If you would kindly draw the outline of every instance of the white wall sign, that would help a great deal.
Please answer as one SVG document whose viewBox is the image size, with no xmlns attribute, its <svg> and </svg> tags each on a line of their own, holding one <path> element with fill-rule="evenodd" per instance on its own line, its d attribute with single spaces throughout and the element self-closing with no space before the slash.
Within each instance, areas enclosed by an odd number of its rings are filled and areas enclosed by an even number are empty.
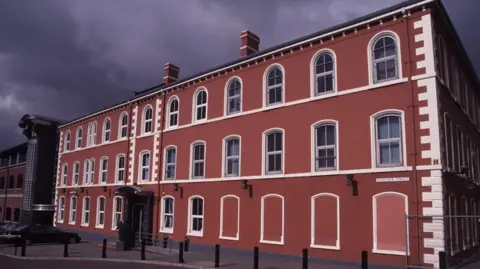
<svg viewBox="0 0 480 269">
<path fill-rule="evenodd" d="M 395 177 L 393 178 L 378 178 L 377 177 L 376 182 L 394 182 L 409 181 L 409 177 Z"/>
</svg>

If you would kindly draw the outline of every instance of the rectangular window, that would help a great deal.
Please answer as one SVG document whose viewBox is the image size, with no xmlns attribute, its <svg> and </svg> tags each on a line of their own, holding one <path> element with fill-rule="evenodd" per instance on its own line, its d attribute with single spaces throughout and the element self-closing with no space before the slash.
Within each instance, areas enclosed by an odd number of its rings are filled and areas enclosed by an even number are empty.
<svg viewBox="0 0 480 269">
<path fill-rule="evenodd" d="M 315 138 L 316 168 L 317 172 L 318 170 L 331 169 L 336 168 L 336 135 L 335 124 L 323 124 L 315 128 L 316 137 Z"/>
<path fill-rule="evenodd" d="M 75 163 L 74 164 L 73 179 L 73 183 L 74 185 L 78 185 L 79 181 L 79 174 L 80 164 L 77 162 Z"/>
<path fill-rule="evenodd" d="M 225 159 L 225 176 L 238 176 L 240 171 L 239 172 L 240 166 L 239 168 L 240 162 L 240 140 L 237 138 L 232 138 L 225 141 L 225 154 L 226 152 Z"/>
<path fill-rule="evenodd" d="M 113 218 L 112 225 L 112 229 L 116 229 L 122 218 L 123 206 L 123 201 L 121 197 L 115 197 L 114 199 Z"/>
<path fill-rule="evenodd" d="M 105 158 L 101 160 L 101 172 L 100 176 L 101 180 L 101 183 L 107 183 L 107 176 L 108 164 L 108 160 L 109 159 Z"/>
<path fill-rule="evenodd" d="M 89 225 L 90 209 L 90 199 L 89 197 L 85 197 L 83 201 L 83 209 L 82 220 L 82 224 L 83 226 L 87 226 Z"/>
<path fill-rule="evenodd" d="M 205 152 L 205 145 L 203 144 L 197 144 L 193 146 L 192 166 L 193 166 L 192 172 L 193 174 L 193 178 L 204 178 Z"/>
<path fill-rule="evenodd" d="M 175 179 L 176 165 L 176 149 L 174 148 L 168 148 L 166 152 L 166 160 L 165 167 L 166 179 L 169 180 L 173 180 Z"/>
<path fill-rule="evenodd" d="M 125 158 L 124 156 L 121 156 L 117 157 L 117 176 L 116 181 L 119 182 L 123 182 L 124 178 L 125 168 Z"/>
<path fill-rule="evenodd" d="M 144 181 L 148 180 L 149 178 L 149 174 L 150 158 L 150 154 L 147 152 L 141 154 L 141 180 Z"/>
<path fill-rule="evenodd" d="M 457 166 L 457 171 L 460 172 L 461 172 L 464 163 L 463 154 L 463 134 L 459 126 L 457 126 Z"/>
<path fill-rule="evenodd" d="M 68 167 L 65 163 L 63 166 L 62 173 L 62 185 L 65 186 L 67 185 L 67 179 L 68 171 Z"/>
<path fill-rule="evenodd" d="M 174 199 L 169 197 L 163 199 L 163 222 L 162 231 L 165 232 L 173 232 L 174 222 Z"/>
<path fill-rule="evenodd" d="M 399 166 L 403 164 L 402 152 L 403 152 L 401 123 L 401 119 L 400 115 L 396 114 L 388 114 L 379 117 L 375 119 L 376 129 L 376 158 L 377 166 Z"/>
<path fill-rule="evenodd" d="M 203 236 L 203 212 L 204 208 L 203 199 L 201 198 L 194 198 L 190 200 L 190 214 L 189 225 L 190 225 L 189 229 L 190 235 L 199 236 Z"/>
<path fill-rule="evenodd" d="M 97 220 L 96 227 L 98 227 L 103 228 L 105 219 L 105 199 L 104 197 L 100 197 L 98 200 L 97 209 L 97 213 L 96 222 Z"/>
<path fill-rule="evenodd" d="M 281 173 L 283 168 L 282 169 L 283 163 L 283 132 L 273 132 L 266 135 L 266 173 Z"/>
<path fill-rule="evenodd" d="M 453 170 L 454 168 L 454 161 L 453 142 L 453 134 L 452 125 L 450 119 L 450 118 L 446 113 L 445 115 L 445 144 L 446 156 L 447 166 L 448 168 Z"/>
<path fill-rule="evenodd" d="M 76 208 L 77 198 L 72 196 L 70 204 L 70 209 L 69 224 L 75 224 L 76 220 Z"/>
<path fill-rule="evenodd" d="M 60 197 L 59 202 L 58 212 L 59 216 L 58 221 L 59 223 L 63 223 L 64 222 L 65 206 L 65 197 Z"/>
</svg>

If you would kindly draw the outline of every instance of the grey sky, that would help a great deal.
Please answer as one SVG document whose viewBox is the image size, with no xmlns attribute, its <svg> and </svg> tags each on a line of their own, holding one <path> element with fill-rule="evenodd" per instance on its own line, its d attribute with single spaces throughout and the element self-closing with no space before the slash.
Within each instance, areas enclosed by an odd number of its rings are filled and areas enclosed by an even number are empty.
<svg viewBox="0 0 480 269">
<path fill-rule="evenodd" d="M 317 31 L 402 1 L 397 0 L 182 0 L 16 0 L 0 0 L 0 149 L 11 146 L 24 140 L 16 123 L 24 113 L 41 114 L 57 118 L 68 119 L 93 111 L 131 96 L 133 92 L 161 83 L 164 62 L 172 62 L 180 67 L 180 77 L 186 76 L 239 57 L 239 35 L 241 30 L 248 29 L 259 35 L 264 48 Z M 476 69 L 480 70 L 480 33 L 476 29 L 479 19 L 474 12 L 480 8 L 480 0 L 444 0 L 445 4 Z"/>
</svg>

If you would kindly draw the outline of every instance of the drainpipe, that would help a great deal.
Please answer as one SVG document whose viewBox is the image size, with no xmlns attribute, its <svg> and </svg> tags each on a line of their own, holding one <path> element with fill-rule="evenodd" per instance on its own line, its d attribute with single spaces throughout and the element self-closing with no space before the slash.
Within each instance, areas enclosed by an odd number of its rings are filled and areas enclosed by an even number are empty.
<svg viewBox="0 0 480 269">
<path fill-rule="evenodd" d="M 163 189 L 160 183 L 163 178 L 164 174 L 163 161 L 164 156 L 163 149 L 163 132 L 166 120 L 165 121 L 166 117 L 167 114 L 165 109 L 166 107 L 166 92 L 165 92 L 161 95 L 163 95 L 162 108 L 162 112 L 161 116 L 163 116 L 162 118 L 160 132 L 160 142 L 159 147 L 160 153 L 159 155 L 160 157 L 158 162 L 160 167 L 158 170 L 162 171 L 158 174 L 159 178 L 157 182 L 157 194 L 159 199 L 161 196 L 161 190 Z M 156 229 L 155 233 L 158 235 L 160 227 L 161 209 L 161 205 L 159 201 L 157 204 L 158 205 L 158 209 L 157 210 L 158 214 L 156 220 Z"/>
</svg>

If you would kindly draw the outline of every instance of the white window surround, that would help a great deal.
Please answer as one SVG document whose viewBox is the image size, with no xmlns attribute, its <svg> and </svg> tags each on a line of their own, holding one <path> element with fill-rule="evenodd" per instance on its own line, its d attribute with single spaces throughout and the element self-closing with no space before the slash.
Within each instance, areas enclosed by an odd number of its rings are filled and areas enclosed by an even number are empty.
<svg viewBox="0 0 480 269">
<path fill-rule="evenodd" d="M 469 221 L 467 218 L 463 217 L 462 220 L 462 231 L 465 231 L 465 237 L 462 236 L 463 242 L 463 250 L 466 250 L 467 248 L 470 244 L 470 233 Z M 467 216 L 469 215 L 469 211 L 468 202 L 467 198 L 464 196 L 461 197 L 462 204 L 463 211 L 462 209 L 462 215 Z"/>
<path fill-rule="evenodd" d="M 188 202 L 188 216 L 187 235 L 192 236 L 199 237 L 203 237 L 203 233 L 205 229 L 205 200 L 202 196 L 196 195 L 194 195 L 189 197 Z M 202 212 L 203 214 L 201 215 L 202 221 L 202 230 L 200 231 L 192 231 L 193 219 L 192 213 L 193 199 L 198 198 L 202 200 Z"/>
<path fill-rule="evenodd" d="M 170 97 L 167 102 L 167 117 L 165 121 L 166 121 L 166 129 L 174 129 L 174 128 L 179 126 L 180 107 L 180 100 L 177 95 L 174 95 Z M 171 103 L 175 100 L 176 100 L 178 105 L 178 109 L 177 112 L 172 113 L 170 108 Z M 177 116 L 177 124 L 175 125 L 171 125 L 170 118 L 170 117 L 172 114 L 176 114 Z"/>
<path fill-rule="evenodd" d="M 455 155 L 454 144 L 455 146 L 454 137 L 454 131 L 453 126 L 450 115 L 446 112 L 445 111 L 443 121 L 445 125 L 444 131 L 445 131 L 444 135 L 445 135 L 445 143 L 446 147 L 448 143 L 448 140 L 447 140 L 450 134 L 451 140 L 451 148 L 446 148 L 446 159 L 447 163 L 445 165 L 447 169 L 451 171 L 455 169 Z M 446 124 L 447 120 L 447 117 L 449 121 L 450 133 L 449 135 L 447 132 Z M 449 155 L 451 155 L 452 160 L 449 159 Z M 450 163 L 451 167 L 447 167 Z M 451 152 L 451 154 L 448 153 Z"/>
<path fill-rule="evenodd" d="M 268 194 L 261 197 L 261 212 L 260 221 L 261 219 L 260 243 L 278 245 L 284 245 L 285 224 L 285 204 L 284 197 L 278 194 Z M 265 199 L 270 198 L 268 197 L 273 197 L 280 198 L 282 202 L 282 232 L 281 239 L 280 241 L 276 241 L 264 240 L 264 212 L 265 214 L 264 203 Z"/>
<path fill-rule="evenodd" d="M 61 178 L 62 176 L 61 180 L 61 184 L 62 186 L 66 186 L 67 185 L 68 169 L 68 165 L 66 164 L 64 164 L 62 165 Z"/>
<path fill-rule="evenodd" d="M 207 88 L 203 86 L 202 86 L 198 88 L 197 88 L 194 93 L 193 95 L 192 104 L 192 123 L 202 123 L 207 121 L 208 119 L 208 100 L 209 96 Z M 206 94 L 206 101 L 204 105 L 201 105 L 197 106 L 197 97 L 200 92 L 202 92 L 203 90 Z M 205 106 L 205 117 L 206 118 L 197 120 L 197 108 L 203 106 Z"/>
<path fill-rule="evenodd" d="M 226 117 L 234 115 L 242 112 L 243 110 L 243 83 L 242 79 L 238 76 L 233 76 L 229 78 L 225 84 L 224 93 L 224 116 Z M 230 84 L 230 83 L 234 81 L 234 80 L 238 80 L 240 84 L 240 110 L 239 112 L 229 113 L 228 110 L 228 104 L 229 96 L 228 92 Z"/>
<path fill-rule="evenodd" d="M 76 132 L 75 149 L 81 149 L 82 147 L 83 133 L 83 129 L 82 127 L 78 127 Z"/>
<path fill-rule="evenodd" d="M 160 232 L 172 234 L 174 233 L 175 221 L 175 199 L 174 197 L 169 195 L 166 195 L 162 197 L 161 208 L 161 218 L 160 222 L 161 222 L 160 228 Z M 173 203 L 173 227 L 171 228 L 167 228 L 163 227 L 165 226 L 165 202 L 166 199 L 172 199 Z"/>
<path fill-rule="evenodd" d="M 395 109 L 389 109 L 385 110 L 379 111 L 370 116 L 370 129 L 371 151 L 371 161 L 372 169 L 381 167 L 377 167 L 377 161 L 376 156 L 377 158 L 376 134 L 377 136 L 376 127 L 376 119 L 384 115 L 391 114 L 397 114 L 400 116 L 401 122 L 400 126 L 401 130 L 401 151 L 402 165 L 395 166 L 391 166 L 390 168 L 397 167 L 407 167 L 406 131 L 405 128 L 405 118 L 404 111 Z"/>
<path fill-rule="evenodd" d="M 450 249 L 451 249 L 450 253 L 452 256 L 456 253 L 457 253 L 459 249 L 458 248 L 459 244 L 458 239 L 459 239 L 458 234 L 458 218 L 456 217 L 457 213 L 457 208 L 456 197 L 453 193 L 448 196 L 448 201 L 449 213 L 450 217 L 449 220 L 449 225 L 450 245 Z M 454 240 L 455 238 L 456 247 L 454 247 Z M 453 226 L 455 226 L 455 231 L 453 231 Z"/>
<path fill-rule="evenodd" d="M 111 136 L 111 119 L 108 117 L 104 119 L 103 127 L 102 140 L 103 143 L 107 143 L 110 142 L 112 137 Z M 108 140 L 107 137 L 107 133 L 108 135 Z"/>
<path fill-rule="evenodd" d="M 78 199 L 77 196 L 71 196 L 70 201 L 69 219 L 69 223 L 70 225 L 74 225 L 76 222 L 76 215 Z M 75 206 L 72 205 L 74 204 L 73 202 L 75 199 Z"/>
<path fill-rule="evenodd" d="M 150 151 L 146 150 L 144 150 L 139 153 L 138 170 L 138 177 L 137 179 L 142 182 L 146 182 L 152 180 L 151 176 L 152 176 L 151 164 L 152 160 L 151 156 Z M 145 155 L 148 154 L 148 163 L 147 165 L 143 165 L 143 156 Z M 147 179 L 143 179 L 142 177 L 143 173 L 142 173 L 145 168 L 148 172 L 148 176 Z"/>
<path fill-rule="evenodd" d="M 178 154 L 177 147 L 176 145 L 169 145 L 165 147 L 164 152 L 163 163 L 163 167 L 162 171 L 163 171 L 162 181 L 168 181 L 167 178 L 166 174 L 167 172 L 167 153 L 169 149 L 174 149 L 175 151 L 175 175 L 173 180 L 177 179 L 176 178 L 177 172 L 177 158 Z M 169 180 L 172 181 L 172 179 Z"/>
<path fill-rule="evenodd" d="M 472 219 L 471 223 L 473 226 L 472 225 L 473 235 L 473 245 L 475 246 L 477 245 L 479 240 L 478 235 L 478 218 L 475 216 L 478 216 L 477 207 L 477 203 L 475 199 L 473 198 L 471 198 L 471 215 L 473 216 Z"/>
<path fill-rule="evenodd" d="M 404 198 L 405 206 L 405 215 L 408 215 L 408 196 L 402 193 L 396 192 L 386 191 L 388 192 L 382 192 L 372 196 L 373 214 L 373 246 L 372 253 L 383 254 L 396 255 L 410 255 L 410 251 L 406 254 L 405 251 L 400 251 L 382 250 L 378 249 L 377 245 L 377 206 L 376 201 L 377 203 L 377 198 L 382 196 L 385 195 L 398 195 L 403 197 Z M 405 227 L 407 234 L 406 239 L 407 237 L 407 245 L 409 245 L 409 227 L 408 223 L 406 223 L 407 227 Z M 409 247 L 406 249 L 410 249 Z"/>
<path fill-rule="evenodd" d="M 240 199 L 238 196 L 234 195 L 226 195 L 222 197 L 221 196 L 220 211 L 220 228 L 219 239 L 229 240 L 233 240 L 237 241 L 239 240 L 240 218 L 241 214 L 240 213 Z M 237 232 L 235 237 L 233 237 L 223 236 L 223 224 L 224 200 L 228 198 L 231 198 L 236 199 L 237 205 Z"/>
<path fill-rule="evenodd" d="M 71 136 L 71 132 L 69 131 L 67 131 L 65 135 L 65 139 L 64 150 L 65 152 L 70 150 L 71 148 L 70 149 Z"/>
<path fill-rule="evenodd" d="M 106 202 L 106 198 L 104 196 L 100 196 L 97 198 L 97 202 L 96 219 L 96 223 L 95 228 L 103 229 L 104 228 L 105 220 Z M 100 202 L 102 198 L 103 200 L 103 210 L 101 210 L 100 206 Z M 100 215 L 103 214 L 103 223 L 100 223 Z"/>
<path fill-rule="evenodd" d="M 125 154 L 119 154 L 116 156 L 115 171 L 115 183 L 121 182 L 125 182 L 126 177 L 125 172 L 126 171 L 125 168 L 126 163 Z M 120 157 L 123 157 L 124 159 L 123 166 L 124 166 L 123 168 L 119 168 L 119 161 Z M 118 176 L 119 175 L 119 171 L 123 171 L 123 178 L 120 180 Z"/>
<path fill-rule="evenodd" d="M 335 140 L 336 152 L 336 159 L 335 161 L 336 167 L 331 169 L 323 169 L 320 171 L 339 171 L 340 157 L 339 150 L 340 152 L 339 142 L 340 144 L 339 135 L 339 124 L 337 120 L 329 119 L 326 119 L 318 121 L 311 125 L 311 141 L 310 145 L 311 155 L 311 172 L 317 172 L 316 169 L 316 162 L 315 164 L 316 158 L 316 128 L 321 125 L 326 124 L 334 124 L 335 126 L 335 136 L 336 142 Z"/>
<path fill-rule="evenodd" d="M 120 217 L 120 221 L 122 219 L 123 213 L 123 206 L 124 208 L 123 202 L 123 198 L 120 196 L 114 196 L 112 206 L 112 225 L 111 229 L 114 230 L 118 229 L 117 228 L 117 213 Z M 121 207 L 122 212 L 118 212 L 116 211 L 117 207 L 117 199 L 121 202 L 122 206 Z"/>
<path fill-rule="evenodd" d="M 372 56 L 373 52 L 373 46 L 377 40 L 385 36 L 391 37 L 395 40 L 397 56 L 397 64 L 398 80 L 403 78 L 402 64 L 403 66 L 402 56 L 401 43 L 401 39 L 396 32 L 388 30 L 387 30 L 376 33 L 370 40 L 367 47 L 368 63 L 368 76 L 370 85 L 382 83 L 386 81 L 382 81 L 377 83 L 374 82 L 373 75 L 374 77 L 373 68 L 373 60 Z M 387 81 L 389 81 L 393 81 L 396 79 L 391 79 Z"/>
<path fill-rule="evenodd" d="M 227 167 L 226 156 L 226 144 L 228 140 L 233 139 L 238 139 L 239 141 L 239 165 L 238 171 L 239 169 L 239 174 L 233 177 L 241 177 L 241 172 L 242 154 L 242 147 L 241 136 L 236 134 L 232 134 L 227 136 L 222 140 L 222 163 L 221 172 L 222 177 L 231 177 L 226 175 L 226 170 L 227 172 L 226 165 Z"/>
<path fill-rule="evenodd" d="M 82 209 L 82 217 L 81 226 L 86 227 L 88 228 L 91 217 L 90 211 L 91 207 L 91 200 L 89 196 L 87 196 L 83 198 Z M 88 214 L 88 220 L 86 220 L 86 214 Z M 87 199 L 88 201 L 88 208 L 86 205 Z"/>
<path fill-rule="evenodd" d="M 143 135 L 152 133 L 154 130 L 154 121 L 155 117 L 153 108 L 151 105 L 147 105 L 143 108 L 142 115 L 142 121 L 141 134 Z M 146 114 L 148 109 L 151 109 L 152 113 L 152 115 L 150 119 L 146 119 Z M 147 122 L 151 124 L 150 132 L 145 130 Z"/>
<path fill-rule="evenodd" d="M 117 136 L 118 140 L 125 139 L 127 139 L 128 135 L 128 113 L 126 112 L 122 112 L 120 115 L 118 123 L 118 132 Z M 126 128 L 126 135 L 122 137 L 122 129 Z M 127 122 L 126 124 L 122 124 L 124 116 L 125 117 Z"/>
<path fill-rule="evenodd" d="M 104 157 L 101 157 L 99 165 L 99 173 L 98 180 L 99 184 L 107 184 L 108 180 L 108 157 L 106 156 L 102 156 Z M 103 165 L 103 161 L 106 160 L 107 162 L 107 166 L 104 170 Z M 102 182 L 103 177 L 103 173 L 105 173 L 105 182 Z"/>
<path fill-rule="evenodd" d="M 324 94 L 319 94 L 319 96 L 323 96 L 324 98 L 332 95 L 332 96 L 336 94 L 338 88 L 337 85 L 338 80 L 337 77 L 337 58 L 335 53 L 332 49 L 325 48 L 318 50 L 312 57 L 310 63 L 310 94 L 311 98 L 315 98 L 318 97 L 315 92 L 316 91 L 315 87 L 316 83 L 316 74 L 315 70 L 316 62 L 317 59 L 321 54 L 326 53 L 330 54 L 332 57 L 334 62 L 333 67 L 333 92 L 326 93 Z"/>
<path fill-rule="evenodd" d="M 87 132 L 87 147 L 91 147 L 96 145 L 97 124 L 97 123 L 95 120 L 94 122 L 90 122 L 88 125 Z"/>
<path fill-rule="evenodd" d="M 189 168 L 189 179 L 192 180 L 197 181 L 206 178 L 206 162 L 207 152 L 206 141 L 202 140 L 196 140 L 190 144 L 190 149 Z M 204 166 L 203 173 L 203 177 L 194 178 L 193 176 L 194 168 L 193 158 L 194 160 L 194 146 L 198 145 L 199 144 L 203 144 L 204 146 L 204 151 L 203 168 Z"/>
<path fill-rule="evenodd" d="M 58 223 L 64 223 L 65 215 L 65 198 L 64 196 L 60 196 L 59 199 L 58 208 L 58 212 L 59 216 L 57 222 Z"/>
<path fill-rule="evenodd" d="M 285 143 L 285 130 L 282 128 L 275 127 L 267 130 L 262 133 L 262 175 L 267 177 L 269 176 L 273 177 L 277 177 L 279 175 L 284 175 L 285 173 L 285 158 L 286 154 Z M 267 149 L 266 148 L 267 144 L 266 143 L 266 138 L 268 134 L 272 133 L 273 132 L 281 132 L 282 134 L 282 171 L 277 173 L 270 173 L 272 174 L 267 173 L 266 160 Z"/>
<path fill-rule="evenodd" d="M 279 63 L 273 63 L 266 68 L 263 75 L 262 80 L 263 89 L 262 100 L 263 108 L 269 107 L 270 108 L 281 106 L 285 104 L 286 102 L 285 98 L 286 84 L 285 85 L 286 75 L 285 70 L 283 66 Z M 267 85 L 268 75 L 271 70 L 276 67 L 281 70 L 282 74 L 282 101 L 281 103 L 268 105 L 267 102 Z"/>
<path fill-rule="evenodd" d="M 80 162 L 76 161 L 75 163 L 74 161 L 72 172 L 72 186 L 78 186 L 78 185 L 80 182 Z M 78 167 L 78 171 L 77 169 Z"/>
<path fill-rule="evenodd" d="M 311 197 L 311 242 L 310 247 L 313 248 L 325 249 L 336 250 L 340 250 L 340 197 L 337 195 L 330 193 L 319 193 Z M 321 197 L 332 197 L 336 199 L 336 205 L 337 219 L 336 217 L 337 225 L 337 235 L 336 233 L 337 238 L 335 246 L 321 245 L 319 245 L 315 244 L 315 220 L 316 216 L 315 205 L 316 199 Z"/>
</svg>

